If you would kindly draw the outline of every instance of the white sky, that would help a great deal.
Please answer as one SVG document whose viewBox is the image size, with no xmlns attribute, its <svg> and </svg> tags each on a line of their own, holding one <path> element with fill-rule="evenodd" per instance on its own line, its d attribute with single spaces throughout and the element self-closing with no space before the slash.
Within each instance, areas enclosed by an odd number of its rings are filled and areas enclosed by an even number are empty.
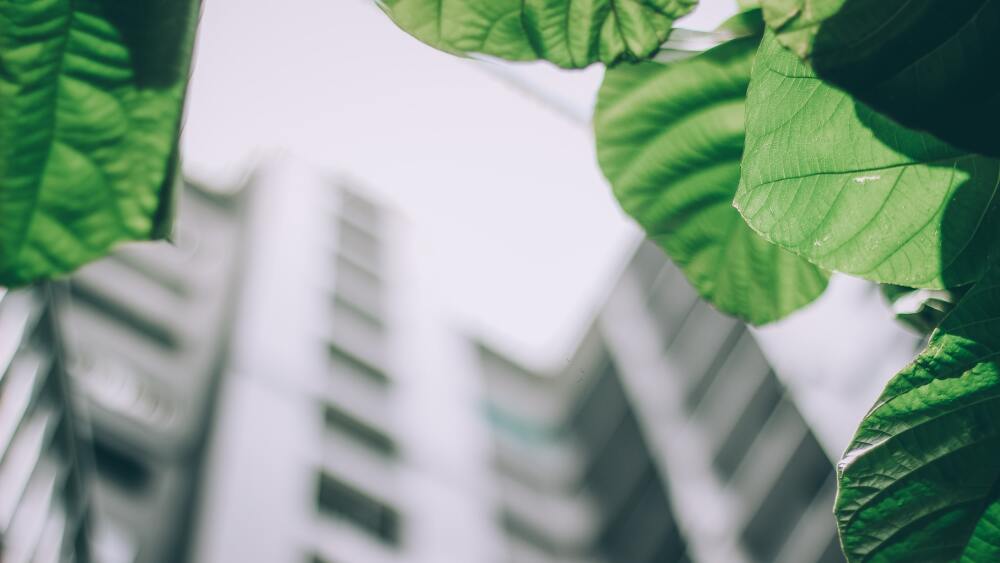
<svg viewBox="0 0 1000 563">
<path fill-rule="evenodd" d="M 426 250 L 424 258 L 436 277 L 444 301 L 459 323 L 485 335 L 532 363 L 549 363 L 570 347 L 626 255 L 637 231 L 620 212 L 596 165 L 589 128 L 560 114 L 482 69 L 485 63 L 459 59 L 424 46 L 396 28 L 372 3 L 362 0 L 213 0 L 205 3 L 183 142 L 186 169 L 195 179 L 227 183 L 241 175 L 255 158 L 277 151 L 291 153 L 329 172 L 346 174 L 379 193 L 408 217 Z M 519 66 L 511 72 L 536 86 L 580 116 L 588 115 L 603 72 L 597 66 L 582 72 L 560 71 L 544 63 Z M 680 23 L 686 28 L 710 29 L 735 10 L 735 0 L 705 0 L 698 13 Z"/>
</svg>

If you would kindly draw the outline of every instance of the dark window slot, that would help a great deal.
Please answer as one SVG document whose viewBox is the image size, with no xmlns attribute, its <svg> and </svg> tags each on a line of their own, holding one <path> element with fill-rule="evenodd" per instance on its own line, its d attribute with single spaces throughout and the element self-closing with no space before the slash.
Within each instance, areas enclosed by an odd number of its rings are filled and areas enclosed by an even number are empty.
<svg viewBox="0 0 1000 563">
<path fill-rule="evenodd" d="M 151 479 L 149 468 L 141 461 L 135 457 L 115 447 L 108 444 L 103 439 L 97 439 L 94 443 L 93 449 L 96 468 L 98 472 L 106 477 L 108 481 L 123 489 L 136 492 L 146 489 Z"/>
<path fill-rule="evenodd" d="M 355 303 L 345 298 L 340 293 L 334 293 L 334 322 L 337 323 L 337 317 L 346 314 L 366 325 L 375 331 L 380 332 L 384 330 L 384 323 L 378 316 Z"/>
<path fill-rule="evenodd" d="M 377 384 L 384 386 L 389 384 L 390 380 L 386 374 L 382 370 L 356 355 L 349 352 L 335 344 L 329 344 L 328 351 L 332 360 L 337 368 L 337 366 L 346 368 L 354 373 L 356 373 Z"/>
<path fill-rule="evenodd" d="M 769 373 L 758 388 L 741 415 L 738 423 L 726 437 L 723 443 L 714 456 L 713 464 L 725 481 L 730 480 L 742 461 L 746 456 L 757 436 L 768 419 L 778 406 L 781 401 L 783 389 L 773 373 Z"/>
<path fill-rule="evenodd" d="M 510 412 L 502 406 L 491 401 L 487 400 L 484 405 L 485 417 L 493 429 L 515 439 L 521 443 L 531 445 L 543 445 L 557 442 L 568 437 L 563 428 L 553 428 L 527 419 Z"/>
<path fill-rule="evenodd" d="M 151 280 L 167 290 L 176 296 L 182 298 L 188 297 L 189 293 L 189 287 L 181 280 L 171 273 L 146 262 L 146 261 L 136 258 L 125 252 L 118 252 L 110 255 L 110 259 L 114 260 L 125 267 L 134 271 L 143 277 Z"/>
<path fill-rule="evenodd" d="M 699 305 L 706 306 L 702 301 L 693 297 L 689 303 L 682 302 L 675 305 L 676 311 L 671 312 L 676 320 L 675 322 L 665 323 L 663 318 L 659 319 L 661 326 L 666 326 L 665 334 L 664 351 L 671 351 L 675 341 L 688 327 L 688 321 L 695 313 L 698 309 Z"/>
<path fill-rule="evenodd" d="M 373 265 L 378 263 L 380 254 L 380 244 L 378 239 L 374 234 L 355 224 L 347 220 L 342 219 L 338 222 L 339 228 L 339 233 L 340 245 L 343 249 L 356 254 L 357 257 L 370 261 Z"/>
<path fill-rule="evenodd" d="M 342 201 L 342 206 L 341 213 L 358 223 L 375 228 L 379 220 L 380 211 L 377 205 L 366 198 L 350 190 L 341 189 Z"/>
<path fill-rule="evenodd" d="M 659 549 L 653 557 L 645 563 L 690 563 L 686 550 L 687 548 L 686 544 L 679 535 L 668 535 L 664 536 Z"/>
<path fill-rule="evenodd" d="M 595 382 L 586 389 L 582 398 L 577 402 L 578 406 L 570 419 L 571 428 L 588 448 L 599 449 L 603 447 L 616 429 L 627 408 L 626 399 L 615 369 L 611 362 L 607 362 Z"/>
<path fill-rule="evenodd" d="M 368 533 L 385 544 L 395 547 L 399 545 L 401 533 L 400 516 L 393 508 L 338 480 L 327 474 L 322 474 L 319 481 L 318 494 L 318 508 L 323 513 L 344 519 Z"/>
<path fill-rule="evenodd" d="M 598 451 L 587 469 L 585 476 L 585 485 L 591 492 L 600 506 L 602 513 L 609 514 L 617 512 L 652 466 L 638 423 L 629 412 L 621 421 L 614 435 L 602 450 Z"/>
<path fill-rule="evenodd" d="M 652 561 L 657 552 L 661 550 L 663 540 L 680 544 L 683 542 L 673 517 L 666 494 L 655 468 L 650 466 L 621 509 L 609 518 L 610 523 L 605 529 L 600 538 L 600 549 L 610 561 L 632 562 L 641 563 Z"/>
<path fill-rule="evenodd" d="M 327 428 L 333 429 L 349 437 L 356 442 L 386 456 L 394 456 L 397 452 L 397 447 L 395 443 L 389 436 L 365 423 L 330 405 L 325 405 L 324 410 L 324 420 Z"/>
<path fill-rule="evenodd" d="M 82 284 L 78 282 L 70 284 L 72 297 L 77 302 L 87 305 L 102 315 L 110 317 L 125 325 L 165 348 L 176 351 L 179 347 L 179 339 L 173 331 L 156 321 L 145 316 L 140 312 L 132 309 L 128 306 Z"/>
<path fill-rule="evenodd" d="M 517 538 L 526 543 L 533 546 L 546 553 L 553 556 L 565 555 L 566 549 L 560 545 L 547 535 L 539 530 L 508 510 L 503 510 L 500 516 L 502 526 L 505 532 L 510 535 Z"/>
<path fill-rule="evenodd" d="M 353 278 L 359 282 L 374 286 L 378 289 L 381 289 L 382 281 L 378 274 L 349 256 L 341 254 L 338 254 L 336 258 L 337 264 L 337 273 L 338 279 L 349 278 Z"/>
<path fill-rule="evenodd" d="M 685 398 L 685 407 L 690 414 L 704 397 L 708 390 L 716 379 L 722 367 L 733 352 L 745 330 L 742 325 L 738 323 L 734 326 L 723 345 L 722 348 L 707 371 L 698 378 L 695 385 L 691 386 Z"/>
<path fill-rule="evenodd" d="M 775 486 L 768 494 L 742 534 L 743 542 L 757 561 L 773 561 L 796 524 L 808 508 L 827 480 L 833 478 L 833 465 L 812 434 L 807 434 L 799 444 L 790 461 L 775 481 Z M 829 522 L 834 525 L 832 514 Z"/>
</svg>

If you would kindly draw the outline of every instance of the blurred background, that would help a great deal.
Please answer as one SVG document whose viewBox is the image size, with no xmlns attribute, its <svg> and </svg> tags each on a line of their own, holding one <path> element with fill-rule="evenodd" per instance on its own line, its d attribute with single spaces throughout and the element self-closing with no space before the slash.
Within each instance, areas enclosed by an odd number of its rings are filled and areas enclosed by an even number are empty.
<svg viewBox="0 0 1000 563">
<path fill-rule="evenodd" d="M 132 244 L 62 283 L 0 295 L 0 562 L 243 563 L 842 562 L 833 522 L 834 462 L 888 378 L 912 357 L 921 340 L 895 321 L 876 286 L 836 276 L 824 298 L 783 322 L 754 330 L 721 315 L 697 297 L 675 266 L 621 213 L 596 165 L 589 119 L 603 71 L 566 72 L 547 65 L 459 59 L 427 48 L 401 32 L 367 0 L 207 0 L 204 9 L 182 143 L 185 176 L 174 243 Z M 706 1 L 681 27 L 709 31 L 736 11 L 735 1 Z"/>
</svg>

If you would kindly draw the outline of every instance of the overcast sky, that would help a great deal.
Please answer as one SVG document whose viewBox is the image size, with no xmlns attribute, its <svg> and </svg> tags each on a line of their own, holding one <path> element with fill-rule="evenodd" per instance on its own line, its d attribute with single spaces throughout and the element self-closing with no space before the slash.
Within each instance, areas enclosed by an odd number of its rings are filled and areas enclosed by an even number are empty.
<svg viewBox="0 0 1000 563">
<path fill-rule="evenodd" d="M 426 47 L 396 28 L 371 2 L 359 0 L 214 0 L 205 3 L 183 142 L 185 166 L 192 177 L 217 183 L 231 182 L 259 157 L 280 150 L 311 162 L 324 171 L 354 177 L 405 213 L 423 244 L 426 264 L 433 270 L 446 305 L 460 325 L 485 334 L 529 360 L 547 363 L 571 345 L 628 251 L 637 231 L 622 215 L 596 165 L 588 124 L 555 111 L 483 68 L 490 63 L 461 60 Z M 603 72 L 597 66 L 582 72 L 561 71 L 541 63 L 507 69 L 583 120 L 589 113 Z M 733 0 L 707 0 L 697 14 L 681 23 L 687 28 L 709 29 L 735 11 Z"/>
</svg>

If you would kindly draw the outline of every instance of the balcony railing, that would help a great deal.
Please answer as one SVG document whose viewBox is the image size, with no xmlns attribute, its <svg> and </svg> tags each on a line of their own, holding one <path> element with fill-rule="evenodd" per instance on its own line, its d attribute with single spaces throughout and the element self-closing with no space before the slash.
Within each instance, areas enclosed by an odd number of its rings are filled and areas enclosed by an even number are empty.
<svg viewBox="0 0 1000 563">
<path fill-rule="evenodd" d="M 67 561 L 90 562 L 88 539 L 88 495 L 83 476 L 89 460 L 79 444 L 78 418 L 70 401 L 67 377 L 62 365 L 59 343 L 53 324 L 50 286 L 35 289 L 15 291 L 0 290 L 0 561 L 7 563 L 59 563 Z"/>
</svg>

